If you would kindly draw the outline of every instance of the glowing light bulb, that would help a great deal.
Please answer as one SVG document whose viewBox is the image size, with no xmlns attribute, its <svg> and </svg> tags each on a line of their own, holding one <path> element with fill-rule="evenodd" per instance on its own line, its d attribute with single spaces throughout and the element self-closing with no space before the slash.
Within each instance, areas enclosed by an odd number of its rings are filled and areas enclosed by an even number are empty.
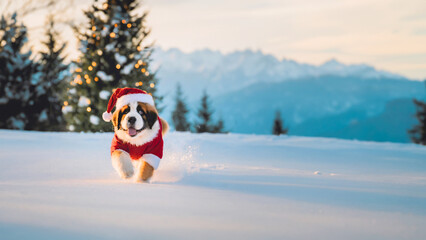
<svg viewBox="0 0 426 240">
<path fill-rule="evenodd" d="M 93 69 L 92 65 L 91 67 L 90 65 L 88 68 L 89 71 L 92 71 Z"/>
<path fill-rule="evenodd" d="M 68 102 L 66 100 L 64 103 L 64 106 L 68 106 Z"/>
<path fill-rule="evenodd" d="M 154 88 L 155 86 L 154 82 L 153 84 L 152 82 L 150 85 L 151 88 Z"/>
<path fill-rule="evenodd" d="M 140 46 L 138 46 L 137 49 L 139 51 L 141 51 L 142 50 Z"/>
<path fill-rule="evenodd" d="M 93 67 L 96 67 L 97 65 L 97 63 L 93 61 L 92 64 Z"/>
<path fill-rule="evenodd" d="M 87 112 L 91 112 L 92 108 L 91 110 L 91 107 L 87 107 L 86 111 L 87 109 Z"/>
<path fill-rule="evenodd" d="M 116 67 L 118 69 L 122 68 L 121 67 L 120 64 L 117 64 Z"/>
<path fill-rule="evenodd" d="M 129 28 L 131 28 L 132 24 L 128 23 L 127 26 Z"/>
<path fill-rule="evenodd" d="M 141 65 L 143 64 L 142 60 L 138 60 L 138 64 Z"/>
<path fill-rule="evenodd" d="M 135 68 L 139 68 L 139 64 L 135 64 Z"/>
<path fill-rule="evenodd" d="M 113 32 L 111 32 L 110 35 L 111 38 L 115 38 L 116 34 Z"/>
<path fill-rule="evenodd" d="M 82 72 L 82 69 L 80 68 L 76 68 L 75 71 L 78 72 Z"/>
<path fill-rule="evenodd" d="M 95 31 L 96 30 L 96 26 L 92 26 L 92 31 Z"/>
<path fill-rule="evenodd" d="M 94 79 L 96 82 L 100 80 L 98 79 L 100 78 L 96 77 Z"/>
<path fill-rule="evenodd" d="M 142 73 L 145 73 L 146 71 L 145 67 L 144 69 L 143 67 L 141 70 Z"/>
<path fill-rule="evenodd" d="M 124 25 L 126 22 L 126 20 L 123 19 L 122 22 Z"/>
</svg>

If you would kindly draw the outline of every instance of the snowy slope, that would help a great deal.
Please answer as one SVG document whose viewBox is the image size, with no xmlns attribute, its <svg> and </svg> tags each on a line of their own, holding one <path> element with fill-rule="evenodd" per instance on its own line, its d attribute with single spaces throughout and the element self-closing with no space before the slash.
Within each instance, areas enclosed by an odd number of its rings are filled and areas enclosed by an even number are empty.
<svg viewBox="0 0 426 240">
<path fill-rule="evenodd" d="M 0 130 L 0 239 L 242 239 L 426 239 L 426 147 L 409 144 L 379 143 L 350 141 L 322 138 L 310 138 L 290 136 L 219 135 L 179 133 L 170 133 L 165 140 L 165 156 L 151 184 L 139 184 L 119 179 L 113 171 L 109 159 L 109 145 L 113 134 L 43 133 Z"/>
</svg>

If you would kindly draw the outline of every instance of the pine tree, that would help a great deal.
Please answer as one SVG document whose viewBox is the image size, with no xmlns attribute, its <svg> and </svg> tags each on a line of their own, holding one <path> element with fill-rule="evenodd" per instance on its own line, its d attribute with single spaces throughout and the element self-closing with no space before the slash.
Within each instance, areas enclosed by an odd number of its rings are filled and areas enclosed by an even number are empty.
<svg viewBox="0 0 426 240">
<path fill-rule="evenodd" d="M 277 111 L 276 114 L 276 118 L 275 116 L 273 127 L 273 131 L 272 131 L 274 135 L 276 135 L 287 134 L 288 130 L 287 128 L 283 127 L 283 122 L 281 118 L 281 114 L 280 111 Z"/>
<path fill-rule="evenodd" d="M 198 115 L 200 122 L 196 122 L 195 125 L 195 129 L 197 133 L 209 132 L 210 133 L 222 133 L 223 131 L 224 125 L 222 120 L 221 120 L 216 124 L 214 124 L 212 119 L 213 111 L 210 106 L 209 97 L 206 91 L 205 90 L 201 99 L 201 105 L 198 111 Z"/>
<path fill-rule="evenodd" d="M 176 105 L 174 110 L 172 113 L 172 118 L 174 126 L 176 131 L 190 131 L 190 125 L 187 120 L 187 116 L 186 115 L 188 114 L 189 110 L 188 110 L 183 98 L 183 95 L 180 84 L 178 84 L 176 90 L 176 98 L 175 96 Z"/>
<path fill-rule="evenodd" d="M 39 113 L 35 107 L 36 99 L 43 90 L 39 87 L 40 77 L 39 68 L 38 64 L 31 59 L 31 51 L 24 51 L 23 48 L 27 41 L 27 28 L 22 24 L 18 24 L 16 12 L 10 16 L 2 16 L 0 22 L 0 113 L 0 128 L 21 129 L 31 129 L 31 123 L 35 121 L 39 118 Z"/>
<path fill-rule="evenodd" d="M 223 119 L 219 119 L 218 123 L 214 126 L 213 127 L 213 131 L 211 132 L 216 133 L 225 133 L 224 126 L 224 124 Z"/>
<path fill-rule="evenodd" d="M 426 145 L 426 102 L 424 102 L 414 99 L 413 101 L 415 104 L 417 108 L 416 117 L 419 123 L 419 124 L 413 127 L 414 128 L 408 131 L 411 136 L 411 139 L 413 143 L 419 144 Z"/>
<path fill-rule="evenodd" d="M 75 28 L 80 42 L 81 56 L 75 63 L 74 80 L 70 82 L 71 86 L 68 92 L 70 99 L 63 105 L 67 105 L 64 109 L 70 130 L 81 131 L 112 131 L 111 124 L 101 120 L 102 114 L 106 109 L 109 98 L 114 88 L 129 87 L 137 87 L 151 94 L 158 100 L 155 87 L 157 80 L 154 74 L 149 71 L 150 58 L 152 51 L 152 45 L 142 44 L 150 32 L 145 25 L 147 13 L 138 14 L 138 0 L 106 0 L 101 3 L 95 2 L 85 14 L 88 21 L 85 29 Z"/>
<path fill-rule="evenodd" d="M 61 109 L 62 105 L 62 99 L 64 94 L 65 80 L 68 76 L 68 66 L 64 64 L 64 58 L 62 54 L 66 44 L 59 44 L 57 40 L 59 34 L 55 30 L 54 22 L 52 15 L 48 19 L 48 26 L 46 30 L 46 35 L 47 39 L 43 43 L 47 51 L 41 53 L 41 57 L 40 61 L 41 67 L 41 80 L 38 86 L 41 90 L 41 95 L 37 97 L 35 104 L 36 111 L 40 113 L 39 117 L 32 128 L 38 130 L 47 130 L 54 131 L 65 130 L 65 123 Z"/>
</svg>

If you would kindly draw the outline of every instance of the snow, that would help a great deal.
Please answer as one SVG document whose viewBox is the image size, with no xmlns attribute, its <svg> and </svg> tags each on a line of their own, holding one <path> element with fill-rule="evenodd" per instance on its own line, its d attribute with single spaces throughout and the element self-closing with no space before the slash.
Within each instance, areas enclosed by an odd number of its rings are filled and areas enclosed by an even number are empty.
<svg viewBox="0 0 426 240">
<path fill-rule="evenodd" d="M 122 65 L 127 62 L 127 58 L 125 56 L 118 54 L 120 53 L 115 53 L 114 56 L 117 62 L 121 65 Z"/>
<path fill-rule="evenodd" d="M 109 75 L 108 76 L 105 72 L 101 71 L 99 71 L 98 70 L 97 75 L 101 80 L 106 81 L 113 81 L 113 76 Z"/>
<path fill-rule="evenodd" d="M 100 118 L 98 116 L 92 115 L 90 117 L 90 122 L 95 125 L 98 125 L 100 120 Z"/>
<path fill-rule="evenodd" d="M 115 48 L 114 43 L 110 43 L 105 46 L 105 50 L 109 52 L 113 51 Z"/>
<path fill-rule="evenodd" d="M 62 109 L 62 113 L 65 114 L 66 114 L 72 111 L 73 110 L 72 106 L 63 106 Z"/>
<path fill-rule="evenodd" d="M 40 122 L 45 121 L 48 119 L 47 113 L 47 109 L 45 109 L 40 113 L 38 121 L 39 120 Z"/>
<path fill-rule="evenodd" d="M 132 70 L 134 69 L 134 64 L 132 63 L 127 64 L 126 66 L 122 68 L 121 73 L 127 75 L 129 75 Z"/>
<path fill-rule="evenodd" d="M 25 114 L 24 116 L 23 113 L 20 113 L 17 118 L 15 117 L 11 117 L 7 120 L 12 123 L 10 124 L 13 129 L 24 129 L 25 125 L 25 124 L 24 120 L 18 118 L 24 118 L 25 118 Z"/>
<path fill-rule="evenodd" d="M 111 93 L 112 92 L 105 90 L 103 90 L 99 92 L 99 97 L 104 100 L 106 100 L 110 97 Z"/>
<path fill-rule="evenodd" d="M 121 180 L 112 169 L 109 157 L 109 147 L 113 135 L 109 133 L 48 133 L 0 130 L 0 231 L 3 239 L 122 239 L 311 239 L 425 239 L 426 232 L 426 147 L 409 144 L 380 143 L 318 138 L 229 134 L 225 135 L 197 134 L 171 132 L 165 138 L 164 157 L 150 184 L 135 183 L 131 180 Z"/>
<path fill-rule="evenodd" d="M 80 96 L 78 103 L 79 108 L 80 107 L 84 107 L 89 105 L 91 101 L 90 100 L 90 99 L 84 96 Z"/>
</svg>

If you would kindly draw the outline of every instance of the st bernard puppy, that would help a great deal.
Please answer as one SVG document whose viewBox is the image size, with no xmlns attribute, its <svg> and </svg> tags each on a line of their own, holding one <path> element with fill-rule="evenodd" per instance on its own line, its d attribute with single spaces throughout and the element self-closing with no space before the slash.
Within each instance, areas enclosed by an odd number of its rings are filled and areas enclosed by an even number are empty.
<svg viewBox="0 0 426 240">
<path fill-rule="evenodd" d="M 102 115 L 105 121 L 112 121 L 115 133 L 111 146 L 111 157 L 113 166 L 121 178 L 125 179 L 134 176 L 136 181 L 146 181 L 150 179 L 157 168 L 163 155 L 163 137 L 168 129 L 168 122 L 159 117 L 152 97 L 144 91 L 136 88 L 120 88 L 115 90 L 109 101 L 107 111 Z M 115 112 L 111 112 L 115 105 Z"/>
</svg>

